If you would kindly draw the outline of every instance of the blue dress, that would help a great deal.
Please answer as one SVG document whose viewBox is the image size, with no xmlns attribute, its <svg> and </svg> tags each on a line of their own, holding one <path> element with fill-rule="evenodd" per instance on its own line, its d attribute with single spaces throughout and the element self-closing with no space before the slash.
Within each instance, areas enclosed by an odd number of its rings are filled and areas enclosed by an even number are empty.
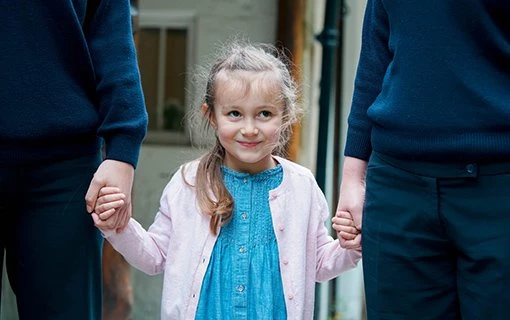
<svg viewBox="0 0 510 320">
<path fill-rule="evenodd" d="M 276 188 L 281 182 L 283 177 L 283 171 L 281 165 L 277 166 L 254 175 L 234 171 L 223 166 L 224 182 L 234 200 L 234 210 L 232 219 L 229 223 L 222 227 L 214 248 L 203 282 L 195 319 L 200 320 L 219 319 L 223 320 L 236 319 L 286 319 L 286 310 L 282 282 L 280 272 L 278 249 L 269 206 L 269 191 Z"/>
</svg>

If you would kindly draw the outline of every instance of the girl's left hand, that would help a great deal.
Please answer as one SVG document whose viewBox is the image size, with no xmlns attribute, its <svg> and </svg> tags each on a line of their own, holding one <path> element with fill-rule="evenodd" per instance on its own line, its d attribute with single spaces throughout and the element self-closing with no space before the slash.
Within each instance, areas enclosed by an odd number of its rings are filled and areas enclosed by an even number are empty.
<svg viewBox="0 0 510 320">
<path fill-rule="evenodd" d="M 337 212 L 335 217 L 332 218 L 332 228 L 336 231 L 342 246 L 347 249 L 354 249 L 361 250 L 361 231 L 356 228 L 353 220 L 349 212 L 342 211 Z M 349 246 L 345 247 L 342 244 L 346 241 L 353 240 Z"/>
</svg>

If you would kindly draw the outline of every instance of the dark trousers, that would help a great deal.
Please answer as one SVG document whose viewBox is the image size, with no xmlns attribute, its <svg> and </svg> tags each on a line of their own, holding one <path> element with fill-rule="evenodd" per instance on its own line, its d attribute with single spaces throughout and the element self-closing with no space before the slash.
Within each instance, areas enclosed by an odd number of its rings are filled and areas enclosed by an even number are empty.
<svg viewBox="0 0 510 320">
<path fill-rule="evenodd" d="M 460 319 L 510 319 L 510 163 L 475 164 L 467 163 L 451 164 L 407 162 L 374 153 L 370 159 L 367 173 L 365 205 L 363 219 L 363 264 L 368 320 L 385 319 L 439 320 Z"/>
<path fill-rule="evenodd" d="M 13 165 L 0 167 L 0 239 L 1 251 L 5 253 L 8 278 L 16 298 L 20 320 L 33 319 L 68 320 L 85 319 L 96 320 L 101 318 L 102 289 L 101 262 L 102 238 L 86 210 L 84 198 L 92 177 L 100 162 L 100 154 L 68 160 L 61 160 L 50 163 L 40 163 L 36 165 Z"/>
</svg>

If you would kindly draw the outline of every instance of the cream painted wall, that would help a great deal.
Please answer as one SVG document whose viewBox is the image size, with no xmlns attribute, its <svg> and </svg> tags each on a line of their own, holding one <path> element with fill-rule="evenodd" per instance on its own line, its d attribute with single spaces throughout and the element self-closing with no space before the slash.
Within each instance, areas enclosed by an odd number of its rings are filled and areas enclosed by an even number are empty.
<svg viewBox="0 0 510 320">
<path fill-rule="evenodd" d="M 238 35 L 243 35 L 253 41 L 273 42 L 275 38 L 277 14 L 277 1 L 273 0 L 163 0 L 140 0 L 140 12 L 142 16 L 146 12 L 163 12 L 167 11 L 174 12 L 181 12 L 193 15 L 196 18 L 194 63 L 202 65 L 214 51 L 214 47 L 219 43 L 223 42 L 232 37 Z"/>
</svg>

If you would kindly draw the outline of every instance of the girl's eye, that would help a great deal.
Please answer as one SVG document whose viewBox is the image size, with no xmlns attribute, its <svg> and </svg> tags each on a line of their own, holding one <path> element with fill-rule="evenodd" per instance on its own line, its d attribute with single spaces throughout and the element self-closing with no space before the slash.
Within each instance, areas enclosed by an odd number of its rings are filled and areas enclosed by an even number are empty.
<svg viewBox="0 0 510 320">
<path fill-rule="evenodd" d="M 241 114 L 237 111 L 229 111 L 227 115 L 231 117 L 237 118 L 238 116 L 239 118 Z"/>
<path fill-rule="evenodd" d="M 269 111 L 262 111 L 259 113 L 260 117 L 264 118 L 268 118 L 272 116 L 272 113 Z"/>
</svg>

